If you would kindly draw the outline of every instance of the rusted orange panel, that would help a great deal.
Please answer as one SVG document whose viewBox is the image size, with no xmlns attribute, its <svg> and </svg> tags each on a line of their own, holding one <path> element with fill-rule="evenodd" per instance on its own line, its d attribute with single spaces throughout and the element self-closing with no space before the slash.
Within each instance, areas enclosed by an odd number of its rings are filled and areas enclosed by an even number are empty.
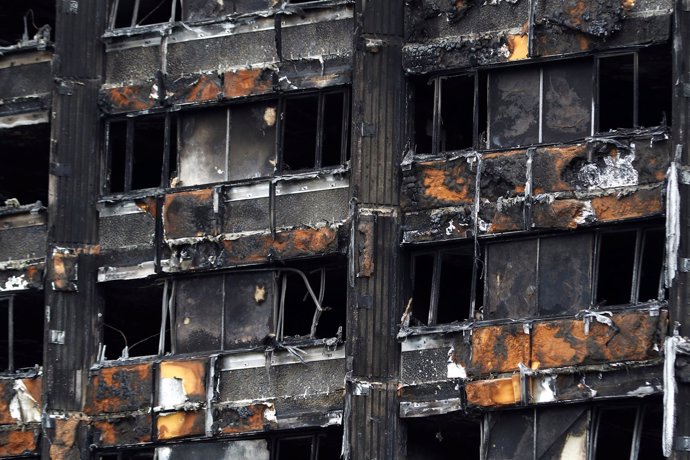
<svg viewBox="0 0 690 460">
<path fill-rule="evenodd" d="M 225 407 L 216 412 L 213 425 L 214 431 L 227 434 L 252 432 L 257 431 L 263 431 L 275 422 L 275 410 L 272 404 L 268 403 L 259 403 L 246 406 L 236 407 Z"/>
<path fill-rule="evenodd" d="M 168 91 L 172 94 L 171 101 L 176 104 L 200 103 L 218 100 L 221 96 L 221 84 L 220 77 L 216 74 L 202 74 L 178 78 L 168 83 Z"/>
<path fill-rule="evenodd" d="M 229 265 L 235 264 L 265 262 L 269 257 L 284 259 L 303 256 L 323 254 L 336 252 L 338 248 L 337 230 L 330 227 L 297 229 L 277 233 L 274 240 L 270 234 L 262 235 L 249 235 L 236 239 L 223 241 L 224 251 L 224 261 Z"/>
<path fill-rule="evenodd" d="M 574 186 L 567 181 L 569 170 L 574 168 L 587 159 L 587 148 L 585 144 L 567 146 L 538 148 L 533 155 L 532 172 L 533 190 L 533 194 L 537 195 L 539 194 L 573 190 Z"/>
<path fill-rule="evenodd" d="M 0 457 L 8 457 L 17 456 L 25 454 L 36 453 L 38 445 L 37 441 L 39 436 L 38 432 L 38 428 L 34 429 L 22 429 L 10 431 L 0 431 Z"/>
<path fill-rule="evenodd" d="M 7 380 L 3 379 L 4 380 L 0 380 L 0 424 L 14 424 L 16 421 L 12 418 L 10 414 L 9 407 L 11 401 L 15 394 L 15 390 L 13 388 L 14 380 L 8 379 Z"/>
<path fill-rule="evenodd" d="M 152 364 L 148 363 L 139 364 L 99 369 L 92 376 L 88 391 L 88 397 L 85 411 L 89 414 L 121 412 L 132 411 L 151 407 L 153 378 L 152 374 Z"/>
<path fill-rule="evenodd" d="M 151 426 L 151 414 L 130 416 L 105 420 L 94 421 L 93 426 L 95 430 L 94 435 L 94 442 L 98 445 L 103 447 L 148 442 L 152 441 Z"/>
<path fill-rule="evenodd" d="M 76 442 L 80 426 L 82 422 L 78 417 L 71 417 L 66 419 L 54 419 L 55 431 L 50 448 L 50 458 L 54 460 L 79 458 L 79 447 Z"/>
<path fill-rule="evenodd" d="M 513 61 L 520 60 L 528 58 L 528 48 L 529 38 L 528 34 L 524 33 L 524 34 L 507 35 L 507 41 L 509 52 L 510 53 L 508 59 L 509 61 Z"/>
<path fill-rule="evenodd" d="M 582 201 L 574 199 L 564 199 L 551 202 L 542 202 L 534 203 L 532 207 L 532 221 L 533 227 L 538 228 L 571 229 L 575 229 L 580 225 L 595 217 L 591 215 L 591 208 L 588 201 Z"/>
<path fill-rule="evenodd" d="M 467 402 L 469 406 L 489 407 L 509 405 L 513 405 L 517 403 L 521 400 L 520 384 L 520 378 L 518 373 L 510 378 L 505 378 L 468 382 L 465 387 L 467 398 Z"/>
<path fill-rule="evenodd" d="M 150 82 L 145 84 L 112 88 L 101 90 L 101 99 L 104 110 L 108 113 L 116 113 L 132 111 L 139 111 L 151 109 L 157 104 L 157 100 L 155 96 L 155 91 L 153 87 L 156 83 Z"/>
<path fill-rule="evenodd" d="M 432 199 L 437 200 L 446 204 L 464 204 L 472 202 L 474 198 L 474 181 L 467 177 L 464 170 L 466 169 L 461 162 L 451 168 L 446 169 L 420 165 L 422 169 L 423 176 L 422 180 L 424 188 L 424 194 Z"/>
<path fill-rule="evenodd" d="M 612 362 L 648 360 L 659 356 L 658 346 L 666 330 L 667 324 L 667 312 L 662 310 L 658 316 L 652 316 L 647 312 L 630 311 L 613 314 L 614 329 L 593 319 L 589 328 L 589 333 L 585 334 L 584 320 L 558 320 L 535 323 L 533 327 L 532 350 L 532 368 L 548 368 L 588 364 L 596 364 Z"/>
<path fill-rule="evenodd" d="M 199 436 L 205 434 L 205 411 L 180 411 L 172 413 L 159 414 L 156 421 L 157 431 L 157 439 L 161 440 L 165 440 L 183 437 L 194 436 Z"/>
<path fill-rule="evenodd" d="M 224 73 L 223 91 L 225 98 L 236 98 L 268 93 L 272 91 L 273 85 L 273 72 L 269 69 L 246 69 Z"/>
<path fill-rule="evenodd" d="M 169 194 L 165 196 L 163 212 L 163 222 L 166 239 L 190 237 L 197 237 L 207 235 L 216 235 L 217 231 L 213 209 L 213 188 L 202 189 Z"/>
<path fill-rule="evenodd" d="M 77 268 L 78 254 L 72 250 L 66 249 L 55 249 L 52 254 L 49 260 L 49 282 L 53 290 L 60 291 L 77 291 Z"/>
<path fill-rule="evenodd" d="M 366 219 L 358 223 L 357 229 L 360 235 L 358 251 L 359 255 L 358 263 L 359 265 L 358 277 L 370 277 L 374 272 L 374 229 L 375 221 L 372 219 Z"/>
<path fill-rule="evenodd" d="M 186 360 L 184 361 L 165 361 L 160 363 L 160 379 L 173 379 L 181 382 L 185 394 L 188 401 L 193 402 L 204 402 L 206 399 L 206 362 L 203 360 Z M 164 388 L 159 385 L 159 392 Z"/>
<path fill-rule="evenodd" d="M 529 366 L 530 335 L 525 333 L 521 324 L 503 325 L 480 327 L 473 331 L 471 342 L 472 349 L 471 360 L 468 369 L 468 376 L 476 376 L 491 373 L 500 373 L 516 371 L 520 362 Z"/>
<path fill-rule="evenodd" d="M 658 187 L 653 189 L 641 189 L 627 195 L 619 196 L 615 194 L 607 196 L 593 198 L 591 201 L 597 221 L 602 222 L 615 221 L 625 219 L 646 217 L 658 215 L 662 214 L 664 210 L 663 187 Z"/>
</svg>

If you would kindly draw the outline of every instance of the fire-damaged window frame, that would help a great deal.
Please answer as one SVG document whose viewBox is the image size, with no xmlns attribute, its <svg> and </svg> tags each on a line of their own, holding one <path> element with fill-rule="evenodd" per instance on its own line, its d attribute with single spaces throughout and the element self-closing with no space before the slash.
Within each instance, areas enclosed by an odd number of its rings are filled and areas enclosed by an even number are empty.
<svg viewBox="0 0 690 460">
<path fill-rule="evenodd" d="M 29 294 L 33 296 L 37 296 L 41 293 L 27 293 L 27 291 L 21 292 L 0 293 L 0 313 L 3 317 L 3 322 L 6 317 L 6 331 L 0 332 L 0 338 L 6 335 L 7 339 L 6 350 L 7 368 L 0 368 L 0 375 L 5 374 L 11 374 L 21 369 L 25 369 L 42 365 L 43 345 L 44 338 L 43 329 L 43 323 L 37 324 L 36 331 L 40 330 L 40 336 L 33 337 L 28 337 L 24 335 L 28 331 L 16 330 L 17 323 L 23 323 L 24 328 L 27 324 L 34 324 L 38 318 L 43 318 L 43 312 L 42 308 L 37 311 L 31 312 L 35 317 L 30 316 L 26 311 L 28 309 L 35 309 L 36 305 L 27 305 L 22 302 L 22 296 Z M 17 359 L 17 352 L 26 354 L 31 353 L 36 354 L 35 349 L 28 351 L 27 340 L 37 339 L 38 351 L 36 358 L 42 360 L 38 362 L 33 362 L 18 363 L 22 359 Z M 4 344 L 0 352 L 5 354 Z"/>
<path fill-rule="evenodd" d="M 413 319 L 423 323 L 417 326 L 423 327 L 449 323 L 437 321 L 440 316 L 453 317 L 455 312 L 439 312 L 439 300 L 441 289 L 454 286 L 447 284 L 443 287 L 441 281 L 444 256 L 464 253 L 472 271 L 470 291 L 469 305 L 461 307 L 468 310 L 467 318 L 455 318 L 461 322 L 504 320 L 517 318 L 500 316 L 490 317 L 489 295 L 494 286 L 489 285 L 490 272 L 492 261 L 491 249 L 506 245 L 535 242 L 535 263 L 536 289 L 535 311 L 526 316 L 551 317 L 570 316 L 578 312 L 544 313 L 537 293 L 542 286 L 539 280 L 539 247 L 542 241 L 562 238 L 591 236 L 591 251 L 589 255 L 588 300 L 578 311 L 589 309 L 624 309 L 631 306 L 664 301 L 667 295 L 663 283 L 663 264 L 659 268 L 657 297 L 653 299 L 640 299 L 641 271 L 648 237 L 653 231 L 663 235 L 663 228 L 656 222 L 641 222 L 635 226 L 623 226 L 603 227 L 576 232 L 560 233 L 545 233 L 537 235 L 482 239 L 476 241 L 445 245 L 441 247 L 412 249 L 409 253 L 409 285 L 407 299 L 409 299 Z M 632 257 L 633 263 L 630 273 L 630 294 L 627 301 L 608 304 L 599 301 L 598 284 L 606 274 L 601 272 L 602 242 L 606 236 L 635 232 L 635 239 Z M 418 289 L 417 284 L 416 266 L 420 257 L 433 257 L 433 266 L 430 276 L 430 286 L 420 286 L 429 292 L 429 305 L 415 306 L 414 292 Z M 428 317 L 425 321 L 415 316 L 415 311 L 428 312 Z M 503 257 L 505 251 L 499 250 L 498 258 Z"/>
<path fill-rule="evenodd" d="M 657 53 L 669 62 L 669 69 L 654 69 L 660 75 L 667 72 L 669 76 L 665 86 L 668 100 L 658 101 L 660 110 L 665 108 L 662 125 L 669 124 L 671 116 L 669 104 L 672 92 L 670 77 L 670 50 L 668 45 L 653 45 L 653 46 L 581 55 L 566 58 L 546 59 L 526 64 L 497 65 L 486 69 L 475 69 L 428 76 L 414 77 L 413 119 L 411 129 L 416 154 L 438 155 L 444 152 L 470 150 L 490 151 L 535 145 L 549 145 L 580 140 L 589 136 L 608 135 L 608 129 L 640 129 L 640 118 L 641 88 L 639 83 L 641 71 L 640 55 L 651 56 Z M 522 144 L 507 142 L 503 145 L 494 145 L 491 138 L 492 121 L 491 82 L 503 72 L 511 78 L 517 78 L 516 71 L 531 71 L 538 71 L 538 106 L 536 139 Z M 559 70 L 559 65 L 563 67 L 578 63 L 591 68 L 591 101 L 587 104 L 589 112 L 588 130 L 577 135 L 568 136 L 561 132 L 549 133 L 550 139 L 545 139 L 545 72 L 549 69 Z M 445 99 L 444 83 L 460 78 L 473 78 L 474 90 L 471 100 L 472 108 L 472 143 L 458 148 L 444 149 L 444 110 L 443 103 Z M 605 83 L 602 66 L 607 60 L 630 57 L 633 64 L 630 77 L 632 87 L 628 106 L 630 122 L 623 126 L 607 127 L 602 125 L 601 112 L 615 103 L 607 100 L 600 90 Z M 420 135 L 418 131 L 424 127 L 423 115 L 432 116 L 432 126 L 430 135 L 431 151 L 420 150 Z M 431 86 L 429 100 L 419 98 L 424 86 Z M 453 113 L 463 110 L 459 101 L 454 101 Z M 621 104 L 616 102 L 616 108 L 620 109 Z M 450 129 L 457 131 L 457 127 Z"/>
<path fill-rule="evenodd" d="M 14 354 L 14 295 L 4 295 L 0 297 L 0 315 L 5 314 L 4 309 L 1 305 L 6 304 L 7 312 L 6 311 L 7 319 L 7 363 L 8 363 L 6 371 L 11 372 L 15 371 Z M 0 372 L 2 372 L 1 368 Z"/>
<path fill-rule="evenodd" d="M 107 310 L 118 306 L 104 304 L 101 341 L 99 345 L 98 362 L 155 356 L 197 354 L 201 353 L 230 351 L 262 344 L 269 347 L 283 348 L 283 343 L 305 345 L 327 343 L 333 345 L 343 343 L 346 323 L 345 316 L 345 305 L 333 312 L 342 316 L 340 325 L 334 333 L 319 337 L 317 330 L 322 314 L 333 309 L 323 302 L 328 288 L 336 288 L 327 279 L 327 271 L 346 273 L 344 259 L 325 260 L 306 266 L 271 266 L 260 268 L 250 268 L 216 272 L 208 274 L 179 277 L 155 278 L 136 282 L 149 287 L 162 284 L 162 293 L 160 299 L 160 329 L 147 331 L 144 338 L 130 345 L 127 335 L 130 331 L 125 331 L 106 323 L 109 314 Z M 180 351 L 178 335 L 178 327 L 182 318 L 177 316 L 183 313 L 178 310 L 179 283 L 199 279 L 210 280 L 209 276 L 221 277 L 220 281 L 224 297 L 228 277 L 265 274 L 271 277 L 272 287 L 257 287 L 254 300 L 260 305 L 267 297 L 271 303 L 269 320 L 270 327 L 265 336 L 240 342 L 229 336 L 225 326 L 227 322 L 226 315 L 232 314 L 232 306 L 223 301 L 220 308 L 218 347 L 211 349 L 204 349 Z M 285 331 L 285 320 L 288 315 L 299 315 L 286 301 L 286 292 L 295 280 L 302 280 L 305 291 L 305 308 L 310 308 L 309 321 L 305 326 L 304 333 L 299 333 L 288 336 Z M 124 338 L 125 345 L 119 357 L 106 358 L 106 352 L 113 344 L 106 343 L 104 333 L 107 327 Z M 130 354 L 130 350 L 133 346 L 158 336 L 157 354 Z M 318 285 L 313 287 L 310 278 L 318 277 Z M 109 282 L 101 283 L 102 288 L 106 289 Z M 107 292 L 102 290 L 104 299 L 108 298 Z M 194 285 L 204 286 L 197 280 Z M 116 281 L 121 285 L 129 281 Z M 342 281 L 346 282 L 344 275 Z"/>
<path fill-rule="evenodd" d="M 276 94 L 269 97 L 258 97 L 221 105 L 212 105 L 186 110 L 163 111 L 158 113 L 120 116 L 105 119 L 105 168 L 101 171 L 102 195 L 127 194 L 143 190 L 168 189 L 177 190 L 185 188 L 222 183 L 237 184 L 263 180 L 282 175 L 309 173 L 315 171 L 325 171 L 347 167 L 350 153 L 350 88 L 346 85 L 323 90 Z M 277 109 L 274 149 L 269 153 L 275 161 L 269 174 L 260 172 L 251 176 L 233 179 L 229 177 L 232 140 L 230 134 L 232 127 L 230 113 L 234 110 L 242 110 L 265 102 L 275 102 Z M 189 184 L 179 184 L 178 180 L 182 172 L 182 146 L 185 142 L 183 131 L 183 117 L 198 114 L 209 113 L 212 109 L 225 114 L 225 176 L 221 180 Z M 292 101 L 307 98 L 317 98 L 318 110 L 316 114 L 314 152 L 306 152 L 304 156 L 313 155 L 313 161 L 308 161 L 308 165 L 291 171 L 285 163 L 286 149 L 286 107 Z M 158 153 L 161 166 L 160 178 L 156 187 L 134 187 L 137 140 L 135 134 L 138 125 L 151 122 L 159 119 L 163 125 L 163 135 L 162 152 L 143 152 L 150 159 Z M 342 111 L 332 126 L 339 126 L 340 134 L 339 151 L 330 157 L 339 159 L 338 163 L 325 164 L 324 140 L 326 127 L 325 99 L 334 95 L 340 95 L 342 99 Z M 124 140 L 114 136 L 114 126 L 125 124 Z M 115 153 L 115 145 L 124 141 L 124 155 Z M 117 167 L 115 161 L 124 156 L 124 165 Z M 115 183 L 122 184 L 122 190 L 113 190 Z"/>
<path fill-rule="evenodd" d="M 108 30 L 112 30 L 118 28 L 132 28 L 139 27 L 143 25 L 149 25 L 161 23 L 174 22 L 178 14 L 177 9 L 178 0 L 161 0 L 157 6 L 142 18 L 139 18 L 139 11 L 141 4 L 141 0 L 110 0 L 109 3 Z M 156 10 L 166 3 L 166 1 L 170 1 L 171 5 L 170 4 L 171 9 L 169 19 L 166 21 L 160 22 L 144 23 L 145 20 Z M 127 3 L 128 1 L 131 5 L 131 20 L 128 26 L 118 26 L 117 21 L 121 7 L 121 3 Z"/>
</svg>

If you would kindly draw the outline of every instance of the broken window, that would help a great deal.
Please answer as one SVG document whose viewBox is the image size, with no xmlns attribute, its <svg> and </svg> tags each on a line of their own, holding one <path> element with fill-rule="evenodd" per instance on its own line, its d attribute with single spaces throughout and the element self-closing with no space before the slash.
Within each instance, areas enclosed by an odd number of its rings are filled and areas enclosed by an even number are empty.
<svg viewBox="0 0 690 460">
<path fill-rule="evenodd" d="M 480 149 L 509 148 L 544 143 L 568 142 L 613 129 L 667 124 L 671 114 L 671 54 L 669 46 L 655 46 L 621 54 L 564 60 L 539 64 L 516 66 L 455 76 L 440 76 L 414 81 L 414 139 L 417 153 L 437 153 L 475 147 Z"/>
<path fill-rule="evenodd" d="M 412 325 L 432 325 L 457 321 L 464 321 L 472 318 L 475 310 L 475 299 L 481 299 L 481 286 L 479 282 L 480 273 L 475 262 L 474 249 L 471 244 L 457 249 L 418 253 L 413 255 L 410 269 L 411 273 L 412 299 Z"/>
<path fill-rule="evenodd" d="M 330 92 L 321 92 L 317 94 L 291 97 L 285 98 L 283 102 L 282 121 L 281 172 L 315 169 L 343 165 L 348 159 L 349 145 L 348 132 L 349 102 L 346 92 L 341 90 Z"/>
<path fill-rule="evenodd" d="M 41 123 L 0 130 L 0 144 L 3 156 L 3 165 L 0 169 L 0 207 L 5 205 L 16 206 L 30 204 L 40 201 L 43 205 L 48 205 L 48 187 L 50 140 L 50 126 L 46 123 Z"/>
<path fill-rule="evenodd" d="M 232 105 L 158 116 L 146 116 L 121 120 L 114 119 L 107 122 L 106 151 L 109 168 L 104 181 L 104 193 L 117 193 L 157 187 L 197 185 L 230 181 L 240 181 L 272 177 L 278 161 L 278 151 L 282 151 L 281 171 L 309 170 L 343 165 L 349 160 L 349 95 L 344 89 L 311 95 Z"/>
<path fill-rule="evenodd" d="M 109 172 L 105 182 L 105 190 L 111 193 L 126 192 L 143 189 L 161 187 L 167 187 L 177 168 L 176 121 L 172 115 L 135 118 L 120 121 L 112 120 L 107 123 L 107 159 L 109 166 Z"/>
<path fill-rule="evenodd" d="M 474 254 L 474 244 L 412 253 L 410 264 L 410 293 L 412 307 L 411 326 L 443 324 L 471 319 L 515 319 L 539 316 L 575 315 L 580 311 L 594 306 L 635 304 L 664 299 L 666 294 L 662 282 L 662 272 L 664 248 L 664 229 L 652 225 L 645 227 L 583 232 L 483 243 L 484 259 L 478 247 L 476 262 Z"/>
<path fill-rule="evenodd" d="M 470 418 L 448 414 L 449 415 L 414 418 L 408 419 L 406 424 L 407 438 L 407 460 L 448 460 L 460 458 L 469 460 L 473 459 L 480 460 L 481 425 L 478 421 Z"/>
<path fill-rule="evenodd" d="M 478 138 L 483 130 L 480 113 L 481 99 L 485 92 L 485 78 L 481 78 L 477 73 L 465 75 L 418 80 L 415 84 L 415 144 L 417 153 L 429 153 L 436 154 L 443 151 L 460 150 L 475 147 L 478 143 Z"/>
<path fill-rule="evenodd" d="M 12 372 L 18 369 L 40 366 L 42 362 L 43 352 L 43 294 L 39 292 L 24 292 L 0 297 L 0 371 L 5 370 Z"/>
<path fill-rule="evenodd" d="M 0 11 L 0 47 L 12 46 L 21 43 L 28 44 L 29 41 L 37 39 L 50 40 L 51 34 L 51 29 L 54 29 L 55 19 L 55 2 L 52 0 L 26 0 L 19 2 L 4 2 Z"/>
<path fill-rule="evenodd" d="M 648 403 L 629 405 L 624 403 L 620 404 L 610 404 L 596 407 L 593 422 L 593 438 L 591 446 L 591 458 L 611 460 L 664 459 L 661 448 L 663 408 L 660 401 L 654 399 Z"/>
<path fill-rule="evenodd" d="M 124 358 L 162 354 L 170 350 L 170 328 L 167 316 L 172 295 L 169 282 L 137 281 L 118 281 L 101 284 L 101 291 L 104 304 L 102 317 L 103 337 L 99 360 Z"/>
<path fill-rule="evenodd" d="M 109 25 L 111 29 L 120 28 L 127 28 L 175 21 L 177 5 L 177 0 L 111 0 Z"/>
</svg>

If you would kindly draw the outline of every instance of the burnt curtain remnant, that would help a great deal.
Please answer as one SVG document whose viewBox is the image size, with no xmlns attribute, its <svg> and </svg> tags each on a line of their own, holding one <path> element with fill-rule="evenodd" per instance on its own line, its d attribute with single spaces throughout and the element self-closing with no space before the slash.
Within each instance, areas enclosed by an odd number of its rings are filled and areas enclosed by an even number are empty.
<svg viewBox="0 0 690 460">
<path fill-rule="evenodd" d="M 690 176 L 688 113 L 690 14 L 685 0 L 550 0 L 462 1 L 414 0 L 30 0 L 0 7 L 0 458 L 120 460 L 209 458 L 274 460 L 391 459 L 686 459 L 690 452 L 690 349 L 688 191 Z"/>
</svg>

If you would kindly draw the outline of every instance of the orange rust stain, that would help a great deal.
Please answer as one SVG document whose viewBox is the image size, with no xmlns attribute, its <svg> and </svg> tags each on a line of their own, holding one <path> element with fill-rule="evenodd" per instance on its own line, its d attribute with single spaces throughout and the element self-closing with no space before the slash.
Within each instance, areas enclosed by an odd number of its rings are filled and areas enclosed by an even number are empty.
<svg viewBox="0 0 690 460">
<path fill-rule="evenodd" d="M 0 424 L 14 424 L 15 420 L 11 416 L 9 410 L 9 405 L 11 400 L 14 396 L 15 392 L 13 388 L 14 380 L 0 380 Z"/>
<path fill-rule="evenodd" d="M 6 457 L 22 455 L 22 454 L 35 452 L 37 448 L 36 441 L 36 437 L 34 431 L 29 429 L 25 431 L 20 430 L 12 431 L 0 432 L 0 457 Z"/>
<path fill-rule="evenodd" d="M 263 94 L 269 92 L 272 88 L 272 82 L 269 71 L 264 69 L 249 69 L 233 72 L 225 72 L 224 79 L 223 91 L 226 98 L 235 98 L 247 96 L 255 94 Z"/>
<path fill-rule="evenodd" d="M 39 277 L 40 273 L 39 268 L 37 265 L 31 265 L 26 269 L 27 277 L 29 280 L 33 281 L 37 281 Z"/>
<path fill-rule="evenodd" d="M 154 106 L 156 101 L 150 97 L 150 90 L 137 86 L 128 86 L 124 87 L 112 88 L 107 91 L 107 96 L 112 106 L 118 109 L 125 110 L 144 110 L 149 109 Z"/>
<path fill-rule="evenodd" d="M 132 393 L 138 393 L 136 388 L 122 388 L 123 384 L 128 387 L 130 381 L 141 382 L 141 386 L 145 388 L 151 379 L 152 364 L 148 363 L 99 369 L 91 378 L 89 389 L 88 401 L 86 409 L 86 413 L 111 412 L 122 412 L 122 407 L 131 404 Z M 141 400 L 143 406 L 145 401 L 150 401 L 150 395 L 137 395 Z"/>
<path fill-rule="evenodd" d="M 530 353 L 529 355 L 530 335 L 523 332 L 521 325 L 501 325 L 477 328 L 472 335 L 472 353 L 468 373 L 478 375 L 492 373 L 499 373 L 515 371 L 519 368 L 519 362 L 529 366 Z"/>
<path fill-rule="evenodd" d="M 524 225 L 521 217 L 517 217 L 502 213 L 497 212 L 494 216 L 488 228 L 488 233 L 499 233 L 511 231 L 522 230 Z"/>
<path fill-rule="evenodd" d="M 621 2 L 624 9 L 629 10 L 630 10 L 635 7 L 636 1 L 634 0 L 622 0 Z"/>
<path fill-rule="evenodd" d="M 513 405 L 521 400 L 520 383 L 519 375 L 515 375 L 510 378 L 505 378 L 468 382 L 465 387 L 467 396 L 468 405 L 472 406 L 489 407 L 496 406 Z"/>
<path fill-rule="evenodd" d="M 577 40 L 581 51 L 587 51 L 591 48 L 591 43 L 588 37 L 584 34 L 577 34 Z"/>
<path fill-rule="evenodd" d="M 147 197 L 142 199 L 136 200 L 135 203 L 138 208 L 152 216 L 155 219 L 157 215 L 156 199 L 152 197 Z"/>
<path fill-rule="evenodd" d="M 168 414 L 160 414 L 157 418 L 156 422 L 157 430 L 157 438 L 160 440 L 171 439 L 188 436 L 197 436 L 205 434 L 205 416 L 204 412 L 187 412 L 181 411 Z"/>
<path fill-rule="evenodd" d="M 423 184 L 425 188 L 424 193 L 436 199 L 448 202 L 467 202 L 471 200 L 470 189 L 473 185 L 462 175 L 458 175 L 451 179 L 450 178 L 453 188 L 449 188 L 446 182 L 448 181 L 449 171 L 441 169 L 429 168 L 423 169 Z"/>
<path fill-rule="evenodd" d="M 205 362 L 200 360 L 195 361 L 165 361 L 160 364 L 160 379 L 171 378 L 183 380 L 182 381 L 185 392 L 190 399 L 197 398 L 205 399 L 206 390 L 205 377 L 206 373 L 205 368 Z"/>
<path fill-rule="evenodd" d="M 507 39 L 509 51 L 509 61 L 513 61 L 526 59 L 528 57 L 529 41 L 528 35 L 524 34 L 520 35 L 508 35 Z"/>
<path fill-rule="evenodd" d="M 77 434 L 80 424 L 80 420 L 74 417 L 66 419 L 55 419 L 55 434 L 50 449 L 50 459 L 56 459 L 79 458 L 74 454 L 78 454 L 78 450 L 75 445 Z"/>
<path fill-rule="evenodd" d="M 586 4 L 585 0 L 579 0 L 576 5 L 568 10 L 568 13 L 571 19 L 571 23 L 575 25 L 581 25 L 583 21 L 583 16 L 586 11 Z"/>
<path fill-rule="evenodd" d="M 133 427 L 131 423 L 135 417 L 128 417 L 120 419 L 102 420 L 93 422 L 94 428 L 100 432 L 100 437 L 96 442 L 102 446 L 112 446 L 120 444 L 142 443 L 151 441 L 151 415 L 146 415 L 142 417 L 143 423 Z"/>
<path fill-rule="evenodd" d="M 598 221 L 613 221 L 632 218 L 643 217 L 661 214 L 664 209 L 664 203 L 661 194 L 661 188 L 657 189 L 645 190 L 639 190 L 629 195 L 618 197 L 614 195 L 592 198 L 591 203 Z"/>
<path fill-rule="evenodd" d="M 265 419 L 264 414 L 268 407 L 262 403 L 239 408 L 227 408 L 223 410 L 220 422 L 220 431 L 225 434 L 240 433 L 254 431 L 263 431 Z"/>
<path fill-rule="evenodd" d="M 667 323 L 667 313 L 663 310 L 659 316 L 650 316 L 648 312 L 637 312 L 633 311 L 616 314 L 612 318 L 617 330 L 595 321 L 590 322 L 589 333 L 585 335 L 584 320 L 559 320 L 535 323 L 532 336 L 532 359 L 543 368 L 547 368 L 587 364 L 598 364 L 607 362 L 638 361 L 650 359 L 660 355 L 655 349 L 663 338 L 657 336 L 665 331 Z"/>
<path fill-rule="evenodd" d="M 325 251 L 336 239 L 337 232 L 328 226 L 316 229 L 297 229 L 287 232 L 281 232 L 276 235 L 276 239 L 271 245 L 274 251 L 279 254 L 291 255 L 297 253 L 301 253 L 305 252 L 309 253 Z"/>
<path fill-rule="evenodd" d="M 217 99 L 220 92 L 220 87 L 212 78 L 207 75 L 203 75 L 192 85 L 191 89 L 185 98 L 186 102 L 200 102 L 213 100 Z"/>
<path fill-rule="evenodd" d="M 585 208 L 585 202 L 572 199 L 566 199 L 562 200 L 557 200 L 551 203 L 538 203 L 533 209 L 533 222 L 535 227 L 544 228 L 573 229 L 578 227 L 580 220 Z"/>
</svg>

